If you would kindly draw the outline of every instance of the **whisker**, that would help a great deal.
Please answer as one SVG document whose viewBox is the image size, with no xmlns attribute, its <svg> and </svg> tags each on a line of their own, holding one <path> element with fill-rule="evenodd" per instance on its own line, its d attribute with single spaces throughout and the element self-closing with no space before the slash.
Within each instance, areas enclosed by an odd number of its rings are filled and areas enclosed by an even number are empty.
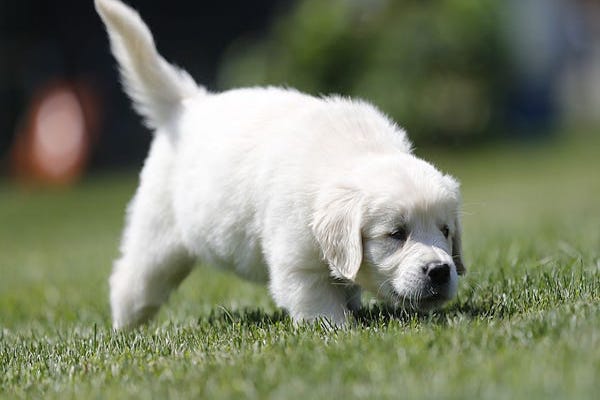
<svg viewBox="0 0 600 400">
<path fill-rule="evenodd" d="M 385 279 L 382 283 L 378 285 L 377 291 L 376 293 L 376 297 L 380 297 L 380 293 L 386 293 L 390 291 L 384 287 L 394 279 L 390 277 L 390 278 Z"/>
</svg>

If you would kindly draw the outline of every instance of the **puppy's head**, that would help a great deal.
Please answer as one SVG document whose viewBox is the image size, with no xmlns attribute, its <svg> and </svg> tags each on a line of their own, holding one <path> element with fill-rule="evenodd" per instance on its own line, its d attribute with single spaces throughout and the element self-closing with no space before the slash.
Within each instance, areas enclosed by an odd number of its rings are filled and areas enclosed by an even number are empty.
<svg viewBox="0 0 600 400">
<path fill-rule="evenodd" d="M 459 219 L 460 196 L 459 185 L 452 177 L 442 174 L 429 164 L 409 154 L 366 160 L 341 182 L 334 183 L 321 193 L 317 200 L 316 209 L 312 226 L 315 237 L 335 277 L 354 282 L 396 305 L 403 305 L 425 310 L 437 307 L 456 295 L 458 276 L 465 272 L 461 254 L 461 229 Z"/>
</svg>

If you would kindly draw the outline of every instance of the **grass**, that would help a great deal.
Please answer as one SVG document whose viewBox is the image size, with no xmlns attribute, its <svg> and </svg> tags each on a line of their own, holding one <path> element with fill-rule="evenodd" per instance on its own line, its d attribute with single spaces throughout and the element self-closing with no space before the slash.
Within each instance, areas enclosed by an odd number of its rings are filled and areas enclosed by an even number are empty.
<svg viewBox="0 0 600 400">
<path fill-rule="evenodd" d="M 458 299 L 441 311 L 427 315 L 392 313 L 376 303 L 368 301 L 355 326 L 335 331 L 323 324 L 295 326 L 273 304 L 265 289 L 202 266 L 190 277 L 151 324 L 133 333 L 113 333 L 110 327 L 106 279 L 118 245 L 124 207 L 135 186 L 135 175 L 117 173 L 94 176 L 76 188 L 65 191 L 20 191 L 6 182 L 0 183 L 0 397 L 7 398 L 323 398 L 495 398 L 502 399 L 595 398 L 600 388 L 600 196 L 600 137 L 570 134 L 541 146 L 508 144 L 475 151 L 430 152 L 423 155 L 463 181 L 465 244 L 469 273 L 462 281 Z"/>
</svg>

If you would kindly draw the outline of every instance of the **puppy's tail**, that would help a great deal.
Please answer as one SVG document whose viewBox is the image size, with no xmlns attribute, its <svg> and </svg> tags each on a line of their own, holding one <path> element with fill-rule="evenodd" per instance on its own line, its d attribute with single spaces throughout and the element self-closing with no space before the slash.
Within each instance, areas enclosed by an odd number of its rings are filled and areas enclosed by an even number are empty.
<svg viewBox="0 0 600 400">
<path fill-rule="evenodd" d="M 156 129 L 168 123 L 181 106 L 182 100 L 203 91 L 186 72 L 170 64 L 157 52 L 151 32 L 142 20 L 138 13 L 118 0 L 95 0 L 95 7 L 106 26 L 110 39 L 112 51 L 119 64 L 122 81 L 126 92 L 132 100 L 135 109 L 144 118 L 146 126 Z"/>
</svg>

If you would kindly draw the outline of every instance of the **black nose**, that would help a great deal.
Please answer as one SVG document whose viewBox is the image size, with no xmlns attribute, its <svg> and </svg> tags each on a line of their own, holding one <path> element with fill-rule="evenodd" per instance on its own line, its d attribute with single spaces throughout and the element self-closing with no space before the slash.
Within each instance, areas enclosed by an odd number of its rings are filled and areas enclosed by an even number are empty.
<svg viewBox="0 0 600 400">
<path fill-rule="evenodd" d="M 450 278 L 450 266 L 445 263 L 429 263 L 426 268 L 426 275 L 430 277 L 431 280 L 434 285 L 443 285 L 449 282 Z"/>
</svg>

